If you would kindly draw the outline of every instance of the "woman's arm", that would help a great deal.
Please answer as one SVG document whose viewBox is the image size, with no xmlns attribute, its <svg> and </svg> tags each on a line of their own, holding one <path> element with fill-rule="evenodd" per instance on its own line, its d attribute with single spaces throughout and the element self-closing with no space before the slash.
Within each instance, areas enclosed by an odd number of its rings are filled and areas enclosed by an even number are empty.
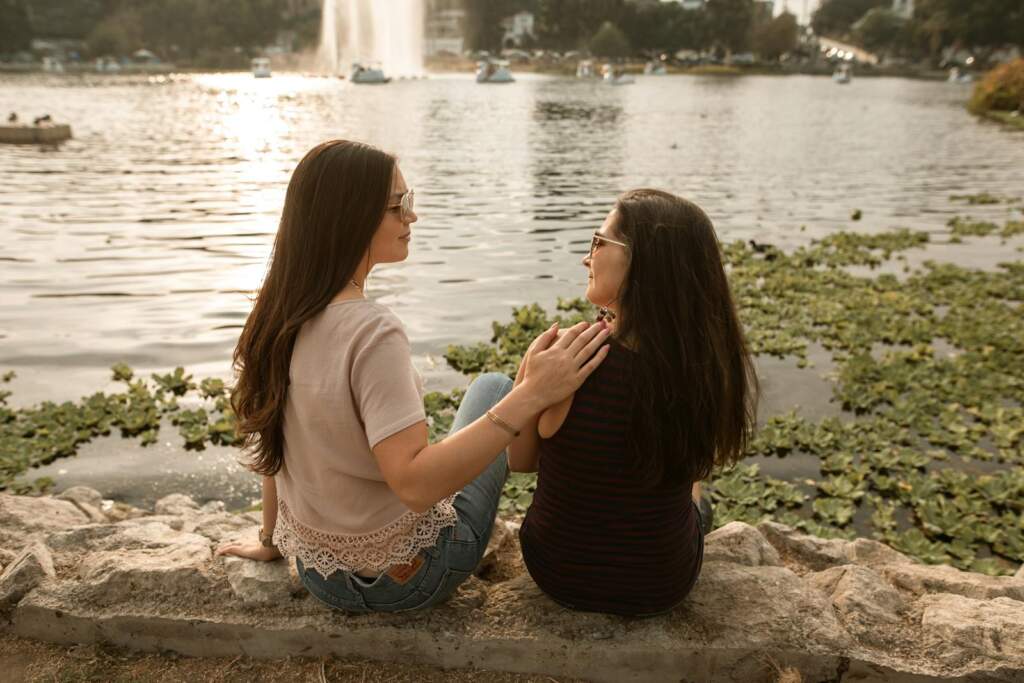
<svg viewBox="0 0 1024 683">
<path fill-rule="evenodd" d="M 258 539 L 254 541 L 224 543 L 216 549 L 215 555 L 234 555 L 256 560 L 267 561 L 282 558 L 281 554 L 276 546 L 264 546 Z M 275 479 L 271 477 L 262 477 L 262 503 L 263 533 L 264 537 L 271 537 L 276 524 L 277 516 L 277 496 Z"/>
<path fill-rule="evenodd" d="M 261 495 L 262 511 L 262 517 L 263 523 L 262 528 L 264 536 L 271 537 L 276 526 L 277 515 L 278 511 L 278 503 L 275 478 L 263 476 L 262 479 L 262 491 Z"/>
<path fill-rule="evenodd" d="M 478 476 L 513 439 L 513 435 L 484 416 L 438 443 L 429 446 L 426 422 L 420 422 L 381 441 L 372 448 L 385 480 L 398 497 L 413 511 L 423 512 L 443 498 L 461 489 Z M 604 359 L 608 351 L 605 341 L 609 333 L 604 326 L 580 323 L 555 342 L 555 327 L 544 333 L 533 351 L 524 362 L 529 364 L 520 383 L 491 410 L 494 414 L 520 431 L 520 438 L 542 409 L 571 395 Z"/>
<path fill-rule="evenodd" d="M 508 448 L 510 470 L 514 472 L 535 472 L 538 466 L 539 454 L 539 440 L 537 431 L 539 415 L 535 415 L 527 419 L 520 429 L 520 435 L 513 438 Z M 520 386 L 524 381 L 528 355 L 533 348 L 532 344 L 519 366 L 513 387 Z"/>
</svg>

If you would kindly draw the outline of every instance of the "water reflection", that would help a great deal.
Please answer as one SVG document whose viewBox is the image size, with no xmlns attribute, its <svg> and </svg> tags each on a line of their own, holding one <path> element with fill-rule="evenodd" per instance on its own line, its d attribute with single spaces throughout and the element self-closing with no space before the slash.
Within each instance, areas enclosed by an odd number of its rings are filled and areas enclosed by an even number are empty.
<svg viewBox="0 0 1024 683">
<path fill-rule="evenodd" d="M 396 82 L 384 88 L 360 88 L 336 79 L 280 74 L 258 81 L 245 74 L 120 77 L 93 75 L 57 77 L 0 76 L 0 97 L 22 115 L 47 113 L 73 124 L 76 138 L 58 148 L 0 147 L 0 363 L 62 399 L 90 391 L 108 366 L 121 359 L 153 369 L 195 364 L 226 376 L 232 346 L 264 273 L 289 175 L 304 151 L 326 138 L 347 137 L 369 141 L 397 154 L 421 208 L 408 263 L 383 268 L 371 278 L 370 293 L 392 307 L 407 324 L 417 354 L 438 354 L 448 343 L 483 339 L 512 306 L 582 293 L 584 280 L 579 258 L 618 192 L 637 186 L 657 186 L 686 195 L 707 208 L 724 240 L 754 238 L 788 247 L 845 227 L 873 231 L 901 224 L 942 233 L 947 218 L 964 208 L 950 204 L 949 195 L 982 191 L 1006 195 L 1019 193 L 1014 170 L 1024 165 L 1024 151 L 1010 132 L 975 121 L 963 112 L 963 91 L 938 83 L 864 78 L 852 88 L 835 88 L 827 78 L 642 78 L 627 88 L 526 74 L 510 88 L 484 88 L 462 75 Z M 972 216 L 1005 220 L 1005 207 L 970 207 Z M 855 225 L 848 218 L 855 207 L 866 217 Z M 950 246 L 951 259 L 970 252 Z"/>
</svg>

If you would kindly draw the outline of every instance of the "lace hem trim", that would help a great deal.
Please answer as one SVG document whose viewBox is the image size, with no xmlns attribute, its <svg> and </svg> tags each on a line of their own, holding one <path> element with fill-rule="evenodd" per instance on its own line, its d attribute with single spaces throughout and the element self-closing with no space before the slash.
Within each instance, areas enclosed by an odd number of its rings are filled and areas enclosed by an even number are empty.
<svg viewBox="0 0 1024 683">
<path fill-rule="evenodd" d="M 273 535 L 273 541 L 283 555 L 298 557 L 305 567 L 314 569 L 325 578 L 337 571 L 361 571 L 384 572 L 393 565 L 409 563 L 424 548 L 433 546 L 442 530 L 455 524 L 458 516 L 452 503 L 457 493 L 436 503 L 430 510 L 422 513 L 409 512 L 379 530 L 366 534 L 353 535 L 328 533 L 306 526 L 294 518 L 284 500 L 279 500 L 278 518 Z"/>
</svg>

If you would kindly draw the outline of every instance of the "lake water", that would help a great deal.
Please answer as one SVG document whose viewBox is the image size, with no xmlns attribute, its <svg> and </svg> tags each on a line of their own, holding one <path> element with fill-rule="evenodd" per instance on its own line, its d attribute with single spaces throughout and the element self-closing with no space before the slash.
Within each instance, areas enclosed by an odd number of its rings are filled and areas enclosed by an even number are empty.
<svg viewBox="0 0 1024 683">
<path fill-rule="evenodd" d="M 16 110 L 24 120 L 45 113 L 73 126 L 75 139 L 57 148 L 0 146 L 0 369 L 16 370 L 13 404 L 69 399 L 109 386 L 109 366 L 120 360 L 146 372 L 184 365 L 197 375 L 229 377 L 230 354 L 264 271 L 290 171 L 309 147 L 329 137 L 365 140 L 398 154 L 404 175 L 417 194 L 418 221 L 408 262 L 380 268 L 369 280 L 369 294 L 392 308 L 407 325 L 419 365 L 433 388 L 458 384 L 439 357 L 447 344 L 487 339 L 492 319 L 505 319 L 512 306 L 581 294 L 587 281 L 579 260 L 617 193 L 634 186 L 654 186 L 680 193 L 706 208 L 723 240 L 754 238 L 788 248 L 840 229 L 875 231 L 901 225 L 943 233 L 949 217 L 969 210 L 950 202 L 949 195 L 979 192 L 1020 196 L 1024 151 L 1022 134 L 971 118 L 963 109 L 970 88 L 938 82 L 864 78 L 844 87 L 816 77 L 642 77 L 627 87 L 527 74 L 509 86 L 480 86 L 468 75 L 442 75 L 371 88 L 333 79 L 284 74 L 257 81 L 247 74 L 202 74 L 164 77 L 0 75 L 0 115 Z M 771 394 L 772 375 L 791 371 L 784 362 L 767 361 L 770 406 L 815 405 L 828 398 L 828 383 L 810 370 L 784 393 Z M 985 266 L 1005 255 L 1007 248 L 983 244 L 945 248 L 945 257 Z M 82 457 L 50 466 L 69 479 L 105 468 L 73 464 Z M 969 208 L 974 217 L 1006 218 L 1006 206 Z M 123 490 L 105 478 L 91 483 L 134 499 L 130 473 Z M 122 458 L 129 443 L 89 448 Z M 861 209 L 864 220 L 851 222 L 852 210 Z"/>
</svg>

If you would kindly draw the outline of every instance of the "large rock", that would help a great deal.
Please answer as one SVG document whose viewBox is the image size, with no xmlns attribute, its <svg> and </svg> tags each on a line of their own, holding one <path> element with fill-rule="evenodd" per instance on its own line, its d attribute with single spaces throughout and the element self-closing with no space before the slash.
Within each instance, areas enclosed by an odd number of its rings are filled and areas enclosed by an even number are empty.
<svg viewBox="0 0 1024 683">
<path fill-rule="evenodd" d="M 874 571 L 857 565 L 845 565 L 807 575 L 807 582 L 830 596 L 834 608 L 842 623 L 859 639 L 875 644 L 890 643 L 905 630 L 902 615 L 908 611 L 908 604 L 905 598 Z"/>
<path fill-rule="evenodd" d="M 89 518 L 72 503 L 48 497 L 39 497 L 0 495 L 0 546 L 10 549 L 21 549 L 34 534 L 44 535 L 90 522 Z"/>
<path fill-rule="evenodd" d="M 960 571 L 952 567 L 941 565 L 886 565 L 879 568 L 880 572 L 896 587 L 917 595 L 928 593 L 948 593 L 976 599 L 991 599 L 999 597 L 1005 597 L 1024 602 L 1024 581 L 1013 577 L 992 577 L 981 574 Z"/>
<path fill-rule="evenodd" d="M 692 593 L 672 612 L 645 620 L 574 611 L 555 603 L 536 586 L 519 560 L 515 534 L 502 542 L 502 524 L 495 529 L 492 546 L 499 563 L 482 580 L 471 576 L 444 605 L 412 613 L 355 615 L 330 610 L 301 589 L 290 562 L 258 563 L 238 558 L 212 559 L 214 543 L 243 535 L 253 540 L 260 515 L 230 515 L 217 503 L 200 507 L 183 495 L 162 499 L 157 515 L 93 524 L 72 501 L 14 498 L 0 494 L 0 508 L 18 531 L 1 530 L 28 543 L 34 533 L 47 538 L 46 544 L 11 560 L 0 581 L 7 589 L 0 628 L 21 636 L 63 643 L 105 642 L 148 651 L 170 651 L 197 656 L 339 656 L 572 677 L 600 682 L 699 681 L 713 683 L 769 683 L 785 668 L 796 668 L 806 683 L 864 681 L 1024 682 L 1023 603 L 1013 600 L 1023 582 L 918 565 L 878 542 L 816 539 L 781 525 L 729 525 L 708 537 L 702 575 Z M 82 491 L 74 499 L 89 506 L 92 496 Z"/>
<path fill-rule="evenodd" d="M 721 647 L 734 647 L 741 643 L 779 649 L 791 647 L 807 652 L 838 652 L 852 645 L 850 637 L 838 622 L 826 595 L 807 583 L 788 568 L 771 566 L 753 567 L 724 562 L 706 561 L 695 588 L 680 609 L 687 623 L 698 629 L 703 637 Z"/>
<path fill-rule="evenodd" d="M 1024 580 L 1024 564 L 1022 564 L 1022 565 L 1015 574 L 1015 578 L 1022 580 Z"/>
<path fill-rule="evenodd" d="M 171 494 L 156 501 L 153 512 L 157 515 L 169 515 L 182 516 L 200 513 L 200 506 L 190 497 L 183 494 Z"/>
<path fill-rule="evenodd" d="M 252 530 L 246 537 L 250 540 L 256 540 L 258 527 L 254 525 L 250 519 L 244 516 L 223 512 L 218 512 L 210 514 L 202 514 L 184 528 L 209 539 L 214 542 L 219 543 L 231 536 L 237 536 L 239 531 Z"/>
<path fill-rule="evenodd" d="M 990 667 L 1016 672 L 1016 677 L 1004 680 L 1024 681 L 1024 603 L 1003 597 L 992 600 L 979 600 L 951 594 L 939 594 L 922 596 L 919 606 L 923 609 L 921 624 L 926 637 L 937 638 L 940 642 L 935 649 L 948 663 L 961 665 L 970 658 L 987 660 Z"/>
<path fill-rule="evenodd" d="M 93 604 L 114 605 L 130 599 L 141 600 L 171 599 L 176 602 L 206 602 L 215 586 L 210 573 L 212 556 L 209 540 L 199 535 L 174 532 L 164 525 L 148 525 L 125 531 L 120 537 L 130 539 L 130 547 L 113 550 L 102 550 L 89 553 L 82 559 L 80 566 L 81 587 Z"/>
<path fill-rule="evenodd" d="M 757 529 L 743 522 L 733 521 L 710 533 L 705 539 L 704 561 L 726 561 L 749 566 L 781 566 L 782 562 L 778 552 Z"/>
<path fill-rule="evenodd" d="M 136 519 L 132 519 L 110 524 L 82 526 L 51 534 L 48 538 L 48 545 L 56 551 L 75 554 L 99 550 L 114 551 L 164 547 L 176 544 L 181 537 L 183 522 L 182 518 L 150 516 Z"/>
<path fill-rule="evenodd" d="M 786 559 L 812 571 L 821 571 L 830 567 L 852 564 L 871 566 L 886 564 L 912 564 L 913 560 L 881 543 L 867 539 L 859 538 L 853 541 L 846 541 L 839 539 L 825 539 L 805 534 L 791 527 L 773 522 L 760 522 L 757 527 L 771 545 Z"/>
<path fill-rule="evenodd" d="M 75 486 L 67 489 L 55 496 L 56 499 L 71 502 L 93 522 L 104 523 L 109 520 L 103 510 L 103 502 L 102 495 L 94 489 L 83 486 Z"/>
<path fill-rule="evenodd" d="M 224 561 L 224 569 L 233 594 L 246 604 L 261 605 L 281 604 L 291 599 L 292 594 L 302 588 L 293 585 L 289 570 L 289 562 L 285 559 L 268 562 L 256 561 L 234 556 L 225 556 Z"/>
<path fill-rule="evenodd" d="M 0 610 L 15 604 L 41 581 L 46 578 L 53 578 L 55 574 L 54 566 L 50 552 L 43 543 L 36 541 L 27 546 L 5 569 L 0 576 Z"/>
</svg>

